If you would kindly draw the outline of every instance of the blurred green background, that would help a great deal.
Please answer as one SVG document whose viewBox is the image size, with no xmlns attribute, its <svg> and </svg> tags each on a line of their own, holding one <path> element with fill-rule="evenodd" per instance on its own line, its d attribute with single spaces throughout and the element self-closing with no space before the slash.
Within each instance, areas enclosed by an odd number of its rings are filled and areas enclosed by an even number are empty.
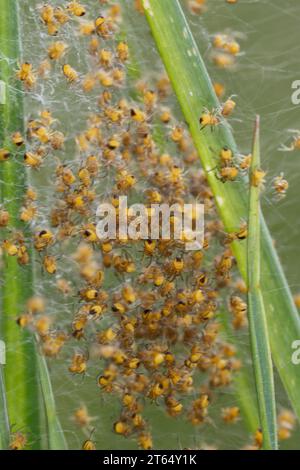
<svg viewBox="0 0 300 470">
<path fill-rule="evenodd" d="M 187 11 L 189 22 L 213 80 L 226 84 L 226 96 L 236 95 L 237 108 L 231 122 L 241 152 L 250 152 L 254 114 L 260 114 L 262 122 L 262 154 L 263 166 L 268 172 L 268 182 L 263 199 L 263 208 L 277 247 L 293 293 L 300 291 L 299 274 L 300 255 L 299 240 L 298 200 L 300 187 L 298 182 L 299 152 L 278 152 L 280 144 L 292 142 L 288 129 L 300 129 L 299 108 L 291 103 L 292 82 L 300 78 L 298 49 L 300 37 L 299 26 L 300 4 L 298 0 L 239 0 L 236 5 L 229 5 L 223 0 L 207 0 L 208 11 L 201 16 L 192 15 Z M 102 395 L 96 385 L 97 368 L 91 368 L 85 377 L 72 377 L 68 371 L 70 352 L 67 347 L 58 360 L 50 360 L 49 364 L 59 414 L 70 448 L 80 448 L 86 436 L 75 427 L 72 417 L 74 411 L 82 402 L 87 405 L 90 415 L 95 417 L 93 424 L 97 430 L 93 436 L 98 449 L 123 449 L 136 448 L 136 443 L 131 440 L 117 437 L 112 431 L 112 425 L 119 413 L 119 403 L 107 395 Z M 182 420 L 167 417 L 155 403 L 147 408 L 147 415 L 151 417 L 155 448 L 198 448 L 205 444 L 223 448 L 238 448 L 252 441 L 241 423 L 228 427 L 214 420 L 222 406 L 236 404 L 233 389 L 218 393 L 221 397 L 211 416 L 211 423 L 199 428 L 194 428 Z M 72 95 L 67 86 L 54 78 L 53 83 L 41 87 L 40 92 L 26 101 L 28 115 L 32 115 L 35 109 L 49 104 L 68 132 L 67 159 L 72 160 L 74 149 L 73 140 L 74 134 L 84 123 L 90 109 L 90 100 L 77 93 Z M 129 40 L 135 50 L 135 59 L 146 78 L 152 79 L 163 69 L 155 48 L 145 19 L 133 12 L 125 24 Z M 36 11 L 39 0 L 22 1 L 24 59 L 38 63 L 45 54 L 48 38 L 43 32 Z M 213 34 L 227 30 L 237 33 L 242 52 L 233 70 L 217 70 L 211 61 L 211 41 Z M 50 310 L 59 314 L 62 323 L 67 316 L 70 322 L 75 304 L 70 301 L 51 297 L 52 283 L 43 278 L 40 287 L 41 292 L 48 292 Z M 287 197 L 279 202 L 275 202 L 270 181 L 283 171 L 290 184 Z M 49 203 L 49 188 L 51 184 L 46 172 L 41 172 L 35 178 L 37 183 L 42 186 L 41 196 L 46 208 Z M 78 68 L 86 68 L 79 41 L 75 46 L 74 59 Z M 291 440 L 283 444 L 282 448 L 300 448 L 300 432 L 298 427 Z M 278 383 L 277 389 L 278 404 L 284 407 L 287 403 Z M 95 9 L 95 1 L 90 0 L 82 3 Z M 179 120 L 181 115 L 174 99 L 174 107 Z M 133 1 L 127 0 L 127 8 L 132 8 Z M 182 0 L 182 5 L 186 9 L 186 1 Z"/>
</svg>

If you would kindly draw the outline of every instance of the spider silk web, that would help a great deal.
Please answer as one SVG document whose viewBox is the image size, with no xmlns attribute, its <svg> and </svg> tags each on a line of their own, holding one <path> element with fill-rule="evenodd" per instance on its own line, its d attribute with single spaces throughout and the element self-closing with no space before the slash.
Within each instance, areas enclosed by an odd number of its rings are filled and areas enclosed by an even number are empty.
<svg viewBox="0 0 300 470">
<path fill-rule="evenodd" d="M 186 0 L 181 0 L 191 28 L 213 80 L 224 84 L 226 88 L 224 98 L 234 94 L 237 107 L 230 120 L 241 154 L 250 153 L 254 118 L 257 113 L 261 116 L 261 133 L 262 165 L 268 174 L 263 199 L 263 209 L 285 269 L 288 281 L 293 293 L 300 291 L 298 268 L 300 262 L 298 209 L 299 187 L 298 181 L 299 151 L 285 152 L 279 150 L 281 145 L 290 145 L 293 136 L 288 129 L 300 129 L 299 108 L 291 103 L 292 81 L 300 79 L 298 51 L 300 3 L 296 0 L 238 0 L 237 5 L 229 5 L 223 0 L 207 0 L 207 11 L 198 16 L 189 11 Z M 74 345 L 66 347 L 56 360 L 48 360 L 58 412 L 70 448 L 78 449 L 88 436 L 74 425 L 73 413 L 82 403 L 86 405 L 93 419 L 94 435 L 98 449 L 122 449 L 137 448 L 135 440 L 120 438 L 112 432 L 112 424 L 118 415 L 120 406 L 118 400 L 107 395 L 101 395 L 95 383 L 97 365 L 92 366 L 84 377 L 73 376 L 67 371 Z M 39 80 L 37 87 L 31 94 L 25 93 L 26 118 L 35 118 L 40 109 L 50 109 L 59 121 L 59 128 L 67 137 L 61 158 L 64 164 L 71 165 L 81 160 L 74 141 L 76 135 L 85 128 L 87 118 L 95 108 L 96 93 L 85 94 L 79 86 L 69 86 L 61 77 L 61 63 L 57 62 L 48 80 Z M 210 422 L 203 427 L 195 428 L 179 418 L 172 420 L 155 404 L 149 406 L 146 413 L 151 419 L 156 448 L 198 448 L 206 446 L 237 449 L 252 441 L 241 422 L 231 426 L 218 425 L 217 417 L 222 406 L 233 406 L 236 402 L 233 388 L 218 392 L 221 404 L 212 405 L 213 413 Z M 37 67 L 47 56 L 47 47 L 54 39 L 48 36 L 39 18 L 39 7 L 43 4 L 38 0 L 25 0 L 20 3 L 22 23 L 22 33 L 23 59 Z M 129 42 L 138 40 L 140 48 L 135 57 L 144 78 L 151 83 L 163 70 L 161 61 L 156 51 L 144 18 L 135 13 L 125 26 Z M 44 276 L 37 260 L 36 272 L 37 280 L 36 292 L 47 298 L 47 311 L 62 327 L 71 320 L 78 302 L 74 295 L 60 296 L 56 294 L 53 277 Z M 34 229 L 48 224 L 49 212 L 54 197 L 52 176 L 57 165 L 57 159 L 49 157 L 45 168 L 31 174 L 31 184 L 38 189 L 39 214 L 33 225 Z M 234 36 L 242 47 L 233 67 L 225 70 L 216 68 L 212 60 L 214 34 L 225 32 Z M 82 74 L 88 70 L 89 63 L 85 53 L 86 40 L 75 33 L 73 22 L 63 27 L 56 40 L 62 40 L 70 46 L 67 55 L 68 61 Z M 75 293 L 79 285 L 79 280 L 73 277 L 73 266 L 67 252 L 59 254 L 63 272 L 55 276 L 70 279 Z M 286 198 L 277 201 L 272 188 L 272 179 L 283 172 L 290 185 Z M 82 0 L 82 4 L 92 11 L 92 18 L 96 17 L 95 10 L 100 11 L 99 2 L 95 0 Z M 170 96 L 170 104 L 180 123 L 184 122 L 174 96 Z M 299 428 L 284 446 L 293 448 L 299 438 Z M 104 195 L 110 192 L 110 181 L 104 178 L 101 190 Z M 239 334 L 241 343 L 247 348 L 248 341 L 246 331 Z M 279 391 L 278 401 L 281 407 L 287 404 L 285 395 Z M 63 1 L 51 0 L 51 5 L 63 5 Z"/>
</svg>

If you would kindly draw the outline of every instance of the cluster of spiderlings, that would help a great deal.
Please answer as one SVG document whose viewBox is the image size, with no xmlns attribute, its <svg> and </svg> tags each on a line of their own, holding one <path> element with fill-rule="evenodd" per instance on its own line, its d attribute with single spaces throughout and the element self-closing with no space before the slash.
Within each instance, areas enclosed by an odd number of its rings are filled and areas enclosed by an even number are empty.
<svg viewBox="0 0 300 470">
<path fill-rule="evenodd" d="M 20 65 L 17 75 L 30 93 L 41 79 L 46 80 L 53 75 L 56 81 L 63 81 L 87 97 L 89 114 L 81 132 L 69 137 L 55 115 L 55 106 L 49 101 L 49 107 L 28 120 L 26 137 L 17 132 L 12 137 L 13 145 L 20 146 L 26 141 L 24 164 L 33 171 L 47 168 L 47 177 L 56 186 L 50 207 L 39 207 L 37 191 L 29 187 L 19 217 L 22 222 L 31 226 L 34 233 L 33 245 L 45 276 L 55 279 L 56 290 L 73 299 L 76 294 L 78 302 L 70 301 L 72 310 L 62 328 L 58 327 L 53 316 L 46 314 L 45 300 L 38 295 L 29 300 L 27 311 L 18 317 L 19 326 L 31 328 L 39 338 L 41 350 L 48 357 L 56 357 L 67 341 L 75 350 L 68 367 L 70 373 L 80 375 L 88 372 L 90 362 L 96 363 L 99 370 L 97 381 L 101 393 L 115 394 L 120 397 L 120 413 L 113 426 L 115 433 L 136 438 L 143 449 L 150 449 L 153 445 L 150 425 L 143 416 L 145 401 L 155 402 L 164 407 L 169 416 L 184 416 L 196 426 L 208 421 L 209 405 L 215 389 L 230 386 L 233 375 L 242 366 L 233 346 L 223 341 L 220 334 L 219 307 L 225 300 L 232 315 L 232 326 L 237 329 L 247 326 L 247 306 L 242 296 L 247 292 L 242 282 L 233 282 L 232 272 L 235 263 L 229 243 L 247 238 L 247 228 L 244 224 L 226 237 L 215 211 L 212 195 L 203 172 L 199 169 L 197 156 L 184 126 L 177 122 L 168 106 L 169 82 L 164 76 L 149 84 L 145 80 L 134 83 L 127 77 L 127 63 L 131 61 L 127 42 L 120 39 L 121 7 L 101 0 L 101 13 L 95 18 L 92 12 L 80 2 L 69 2 L 62 6 L 43 5 L 39 12 L 45 30 L 49 36 L 45 58 L 35 67 L 27 62 Z M 152 203 L 182 204 L 200 201 L 205 205 L 205 242 L 202 250 L 186 252 L 184 240 L 133 240 L 128 238 L 100 241 L 96 232 L 96 210 L 100 202 L 110 202 L 118 211 L 119 197 L 123 195 L 133 202 L 143 202 L 149 209 L 150 224 Z M 239 171 L 248 171 L 251 156 L 233 156 L 230 149 L 224 147 L 220 152 L 220 177 L 224 183 L 234 181 Z M 3 249 L 22 264 L 28 263 L 29 256 L 22 232 L 12 234 L 3 242 Z M 233 111 L 235 104 L 230 97 L 218 111 L 203 111 L 198 128 L 216 125 Z M 71 30 L 75 40 L 79 40 L 85 55 L 86 72 L 77 69 L 70 42 L 65 42 Z M 83 406 L 75 412 L 75 421 L 82 427 L 89 428 L 91 419 Z M 240 413 L 237 407 L 222 410 L 222 420 L 235 423 Z M 9 215 L 3 208 L 0 213 L 0 226 L 7 226 Z M 94 442 L 90 439 L 83 443 L 83 449 L 94 449 Z M 0 160 L 11 158 L 7 149 L 1 149 Z M 264 172 L 256 175 L 255 184 L 263 182 Z M 66 157 L 71 148 L 78 157 L 73 159 Z M 70 140 L 75 141 L 77 146 L 70 146 Z M 63 34 L 68 26 L 68 35 Z"/>
<path fill-rule="evenodd" d="M 24 164 L 33 170 L 42 169 L 50 159 L 57 162 L 54 169 L 55 195 L 46 217 L 39 214 L 36 192 L 29 187 L 20 216 L 22 221 L 34 227 L 33 245 L 45 275 L 55 277 L 57 287 L 67 295 L 74 294 L 73 279 L 77 279 L 78 303 L 67 326 L 59 330 L 53 318 L 46 314 L 43 300 L 39 296 L 30 300 L 27 311 L 17 319 L 21 326 L 29 326 L 39 335 L 42 352 L 49 357 L 56 357 L 67 340 L 74 346 L 74 356 L 70 359 L 69 370 L 74 375 L 87 373 L 89 361 L 97 361 L 99 365 L 98 385 L 103 393 L 114 393 L 120 396 L 121 412 L 114 425 L 114 431 L 125 436 L 135 436 L 143 449 L 153 447 L 149 426 L 142 414 L 144 399 L 160 403 L 171 416 L 185 415 L 194 425 L 207 421 L 209 402 L 213 389 L 230 385 L 233 374 L 241 365 L 232 346 L 223 342 L 219 335 L 220 325 L 217 319 L 220 290 L 230 284 L 230 271 L 235 264 L 228 243 L 215 258 L 216 240 L 223 238 L 221 225 L 216 215 L 211 192 L 202 171 L 197 168 L 197 157 L 184 126 L 177 123 L 167 105 L 170 85 L 164 76 L 150 86 L 144 81 L 131 85 L 126 76 L 126 63 L 129 59 L 129 50 L 126 42 L 118 39 L 120 12 L 119 6 L 108 6 L 98 18 L 91 18 L 83 5 L 71 1 L 65 8 L 46 5 L 41 8 L 41 19 L 50 36 L 46 58 L 36 68 L 28 63 L 22 64 L 16 74 L 28 89 L 33 90 L 41 73 L 47 77 L 57 73 L 73 87 L 80 87 L 85 94 L 97 91 L 97 99 L 93 100 L 85 128 L 75 138 L 79 158 L 64 164 L 64 156 L 67 137 L 60 129 L 60 124 L 50 106 L 28 121 Z M 138 240 L 122 239 L 99 241 L 96 232 L 96 210 L 99 202 L 110 202 L 118 210 L 118 198 L 123 194 L 133 201 L 143 202 L 149 209 L 149 222 L 151 218 L 150 204 L 155 203 L 182 204 L 199 200 L 204 201 L 206 214 L 205 244 L 202 250 L 187 252 L 183 240 Z M 72 45 L 60 39 L 59 34 L 72 22 L 80 35 L 85 37 L 88 71 L 83 75 L 68 57 Z M 64 267 L 60 260 L 61 253 L 72 261 L 73 277 L 63 278 Z M 130 99 L 125 91 L 134 86 L 137 99 Z M 158 143 L 155 135 L 159 132 L 163 136 Z M 204 378 L 200 388 L 200 371 Z"/>
<path fill-rule="evenodd" d="M 212 53 L 212 58 L 213 62 L 217 67 L 222 68 L 228 68 L 233 67 L 236 63 L 237 58 L 240 53 L 240 46 L 239 42 L 235 38 L 236 35 L 232 33 L 218 33 L 213 36 L 212 43 L 213 50 Z"/>
</svg>

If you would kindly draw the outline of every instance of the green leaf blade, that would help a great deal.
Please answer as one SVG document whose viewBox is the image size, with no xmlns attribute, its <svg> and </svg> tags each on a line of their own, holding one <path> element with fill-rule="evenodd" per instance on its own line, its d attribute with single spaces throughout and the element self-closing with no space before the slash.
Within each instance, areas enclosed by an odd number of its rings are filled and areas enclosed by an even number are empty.
<svg viewBox="0 0 300 470">
<path fill-rule="evenodd" d="M 4 255 L 2 260 L 3 266 L 1 289 L 1 338 L 6 344 L 6 363 L 3 367 L 5 380 L 5 392 L 12 431 L 21 430 L 30 431 L 34 448 L 39 448 L 40 421 L 39 408 L 38 383 L 34 347 L 30 334 L 16 324 L 17 314 L 23 313 L 28 299 L 32 294 L 32 265 L 20 266 L 15 257 Z M 26 183 L 26 174 L 18 161 L 17 153 L 11 142 L 11 134 L 16 131 L 24 132 L 23 111 L 23 93 L 20 86 L 16 81 L 15 73 L 20 56 L 18 1 L 0 0 L 0 78 L 2 82 L 4 93 L 4 103 L 0 105 L 0 148 L 5 147 L 12 153 L 8 161 L 0 163 L 0 179 L 1 202 L 10 215 L 9 230 L 24 230 L 25 236 L 29 235 L 19 219 L 19 214 L 24 195 Z M 1 229 L 1 234 L 4 238 L 7 234 Z"/>
<path fill-rule="evenodd" d="M 20 220 L 19 216 L 27 187 L 28 174 L 21 160 L 21 153 L 25 151 L 23 147 L 17 151 L 11 140 L 11 136 L 14 132 L 18 131 L 25 136 L 23 92 L 20 82 L 16 78 L 16 71 L 21 60 L 21 49 L 19 33 L 19 16 L 17 0 L 0 0 L 0 76 L 4 91 L 4 102 L 0 106 L 0 148 L 6 148 L 12 153 L 8 161 L 0 162 L 0 202 L 9 213 L 10 217 L 8 230 L 1 228 L 1 239 L 9 238 L 11 232 L 23 231 L 31 261 L 25 265 L 20 265 L 15 257 L 4 254 L 2 261 L 1 283 L 0 294 L 1 305 L 0 328 L 0 339 L 5 342 L 6 350 L 6 363 L 3 367 L 5 381 L 1 381 L 3 400 L 7 406 L 7 411 L 4 416 L 5 421 L 9 415 L 11 432 L 24 432 L 32 449 L 41 449 L 42 424 L 42 400 L 39 379 L 42 385 L 45 383 L 46 363 L 42 364 L 36 350 L 36 343 L 31 333 L 20 327 L 16 321 L 18 316 L 26 311 L 28 299 L 34 294 L 34 267 L 33 252 L 30 241 L 32 235 L 28 227 Z M 43 391 L 48 395 L 44 400 L 49 400 L 49 392 L 51 385 L 49 380 L 47 388 L 43 387 Z"/>
</svg>

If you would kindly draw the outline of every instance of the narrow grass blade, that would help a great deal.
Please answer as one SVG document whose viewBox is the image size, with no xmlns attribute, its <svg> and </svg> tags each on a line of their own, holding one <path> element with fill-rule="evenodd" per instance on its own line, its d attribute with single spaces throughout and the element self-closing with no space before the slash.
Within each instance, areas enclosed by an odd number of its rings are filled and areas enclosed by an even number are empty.
<svg viewBox="0 0 300 470">
<path fill-rule="evenodd" d="M 274 384 L 273 369 L 266 316 L 260 284 L 260 274 L 261 270 L 260 253 L 260 184 L 256 184 L 256 174 L 260 171 L 260 151 L 259 118 L 257 116 L 256 121 L 252 157 L 250 184 L 248 234 L 247 250 L 248 262 L 248 313 L 253 364 L 257 394 L 261 426 L 263 437 L 263 448 L 266 450 L 276 450 L 278 446 L 277 442 L 276 419 L 276 410 Z"/>
<path fill-rule="evenodd" d="M 1 339 L 6 343 L 6 363 L 4 369 L 7 403 L 12 431 L 21 431 L 25 433 L 30 433 L 30 440 L 34 442 L 33 447 L 38 449 L 40 431 L 38 385 L 34 346 L 32 339 L 28 333 L 17 325 L 16 321 L 17 315 L 24 312 L 27 299 L 32 295 L 32 265 L 20 266 L 17 261 L 16 257 L 4 255 L 2 261 L 1 288 Z M 0 108 L 0 146 L 10 151 L 11 156 L 7 162 L 0 162 L 1 202 L 10 215 L 8 230 L 1 229 L 1 233 L 4 237 L 17 230 L 23 230 L 26 237 L 28 233 L 18 219 L 26 185 L 26 174 L 18 159 L 16 149 L 12 146 L 10 136 L 17 131 L 24 132 L 22 91 L 15 78 L 16 69 L 20 54 L 17 1 L 13 0 L 0 0 L 0 75 L 2 92 Z M 19 153 L 25 150 L 20 148 Z"/>
<path fill-rule="evenodd" d="M 218 178 L 214 170 L 219 164 L 219 151 L 226 145 L 236 154 L 237 148 L 229 125 L 224 121 L 212 132 L 209 127 L 200 131 L 199 118 L 206 108 L 210 110 L 216 109 L 220 106 L 207 71 L 178 0 L 143 0 L 146 15 L 155 41 L 171 81 L 200 157 L 202 164 L 215 197 L 218 209 L 226 230 L 230 232 L 237 230 L 243 220 L 248 220 L 248 183 L 241 178 L 233 184 L 229 182 L 224 184 Z M 261 261 L 262 271 L 261 287 L 268 321 L 271 347 L 274 361 L 289 397 L 295 410 L 300 418 L 300 375 L 291 360 L 291 346 L 294 340 L 300 338 L 300 321 L 289 288 L 266 225 L 262 217 Z M 235 242 L 232 247 L 242 275 L 247 282 L 247 254 L 245 242 Z"/>
<path fill-rule="evenodd" d="M 0 75 L 1 85 L 0 124 L 0 147 L 8 150 L 11 155 L 8 161 L 0 162 L 0 183 L 1 203 L 10 216 L 8 229 L 1 228 L 0 236 L 2 240 L 17 231 L 22 231 L 25 238 L 27 247 L 29 246 L 30 261 L 27 265 L 20 265 L 15 256 L 4 255 L 1 264 L 2 271 L 1 276 L 0 296 L 1 300 L 0 339 L 6 342 L 6 363 L 4 367 L 5 385 L 5 394 L 12 433 L 20 431 L 26 434 L 31 448 L 36 449 L 41 446 L 41 402 L 39 377 L 45 397 L 45 402 L 49 400 L 51 387 L 45 363 L 41 361 L 36 351 L 36 345 L 33 336 L 24 329 L 20 328 L 16 321 L 18 315 L 26 311 L 26 303 L 33 293 L 33 255 L 30 244 L 31 234 L 27 226 L 19 220 L 19 214 L 23 203 L 27 182 L 27 175 L 20 156 L 24 153 L 24 148 L 16 149 L 11 142 L 11 135 L 18 130 L 24 136 L 23 92 L 16 78 L 16 74 L 21 54 L 19 31 L 18 0 L 0 0 Z M 59 448 L 55 439 L 50 436 L 51 428 L 55 428 L 53 416 L 47 416 L 48 422 L 50 444 L 55 442 L 55 448 Z M 53 403 L 47 403 L 49 409 L 53 411 Z"/>
<path fill-rule="evenodd" d="M 231 326 L 228 321 L 228 314 L 224 311 L 220 311 L 220 318 L 223 330 L 226 338 L 230 343 L 234 345 L 237 351 L 237 357 L 241 360 L 244 365 L 234 376 L 234 381 L 236 398 L 240 409 L 243 420 L 248 430 L 253 433 L 259 428 L 260 424 L 257 402 L 255 399 L 255 390 L 253 380 L 249 373 L 250 368 L 247 364 L 247 357 L 250 353 L 248 345 L 245 345 L 245 337 L 239 337 L 233 332 Z"/>
<path fill-rule="evenodd" d="M 56 411 L 55 400 L 53 395 L 52 388 L 47 365 L 45 357 L 37 353 L 37 358 L 40 382 L 43 398 L 45 408 L 45 412 L 47 420 L 48 441 L 50 450 L 67 450 L 67 445 L 61 425 Z"/>
</svg>

